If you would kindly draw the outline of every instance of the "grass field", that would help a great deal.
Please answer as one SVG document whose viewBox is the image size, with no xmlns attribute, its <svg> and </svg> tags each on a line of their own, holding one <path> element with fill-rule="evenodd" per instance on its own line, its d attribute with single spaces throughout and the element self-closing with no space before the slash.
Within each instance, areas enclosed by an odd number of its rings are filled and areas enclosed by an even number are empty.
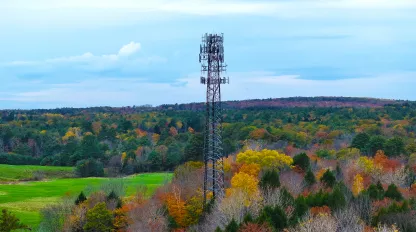
<svg viewBox="0 0 416 232">
<path fill-rule="evenodd" d="M 6 208 L 17 215 L 22 222 L 34 228 L 36 228 L 40 221 L 40 216 L 39 211 L 47 205 L 59 201 L 65 194 L 78 195 L 82 190 L 90 191 L 93 189 L 98 189 L 100 185 L 111 180 L 108 178 L 70 178 L 66 179 L 54 179 L 43 181 L 20 182 L 4 184 L 0 184 L 0 209 Z M 130 195 L 134 193 L 137 187 L 145 185 L 150 194 L 158 187 L 171 179 L 172 174 L 168 173 L 150 173 L 136 175 L 120 178 L 126 188 L 126 195 Z M 15 179 L 20 175 L 16 174 L 5 174 L 2 170 L 0 176 L 9 176 L 5 178 Z M 2 165 L 0 168 L 8 169 Z M 35 166 L 35 169 L 40 168 Z"/>
<path fill-rule="evenodd" d="M 73 167 L 62 167 L 44 166 L 22 165 L 10 165 L 0 164 L 0 182 L 6 182 L 23 180 L 27 180 L 33 178 L 36 172 L 43 174 L 45 178 L 54 178 L 73 177 Z"/>
</svg>

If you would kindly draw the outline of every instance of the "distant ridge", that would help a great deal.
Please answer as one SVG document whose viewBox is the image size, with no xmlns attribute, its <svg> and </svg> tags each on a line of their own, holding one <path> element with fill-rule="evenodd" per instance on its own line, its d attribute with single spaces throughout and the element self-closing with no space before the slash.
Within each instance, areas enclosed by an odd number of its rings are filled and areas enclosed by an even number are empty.
<svg viewBox="0 0 416 232">
<path fill-rule="evenodd" d="M 377 108 L 392 104 L 416 103 L 413 101 L 398 100 L 356 97 L 290 97 L 288 98 L 276 98 L 224 101 L 222 105 L 224 109 L 268 108 L 279 108 L 302 107 L 344 107 L 367 108 Z M 24 112 L 28 112 L 32 111 L 48 113 L 49 112 L 54 112 L 63 114 L 76 111 L 80 113 L 96 112 L 109 113 L 115 112 L 120 113 L 130 113 L 147 111 L 170 110 L 205 110 L 205 102 L 200 102 L 196 103 L 172 104 L 165 104 L 158 106 L 145 105 L 137 106 L 112 107 L 108 106 L 103 106 L 80 108 L 67 107 L 54 109 L 34 109 L 30 110 L 8 109 L 0 110 L 0 114 L 11 111 Z"/>
<path fill-rule="evenodd" d="M 283 107 L 287 108 L 294 107 L 354 107 L 375 108 L 382 107 L 389 104 L 402 104 L 408 101 L 385 99 L 369 98 L 347 97 L 291 97 L 287 98 L 279 98 L 257 99 L 233 101 L 224 101 L 222 105 L 224 109 L 233 109 L 256 108 L 272 108 Z M 204 109 L 204 103 L 189 103 L 185 104 L 168 104 L 155 107 L 162 109 L 191 110 L 200 110 Z"/>
</svg>

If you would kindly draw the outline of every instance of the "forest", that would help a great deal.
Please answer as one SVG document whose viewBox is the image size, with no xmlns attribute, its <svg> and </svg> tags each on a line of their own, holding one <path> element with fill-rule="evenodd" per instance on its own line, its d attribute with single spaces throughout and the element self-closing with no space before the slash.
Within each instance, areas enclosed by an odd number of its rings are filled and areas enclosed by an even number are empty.
<svg viewBox="0 0 416 232">
<path fill-rule="evenodd" d="M 145 187 L 128 196 L 119 193 L 115 187 L 112 191 L 87 193 L 81 192 L 75 196 L 63 196 L 63 201 L 42 209 L 40 231 L 222 231 L 230 232 L 277 231 L 416 231 L 416 102 L 357 98 L 322 98 L 305 98 L 273 99 L 225 102 L 222 116 L 225 182 L 225 197 L 220 201 L 210 201 L 208 205 L 202 205 L 204 106 L 199 103 L 176 105 L 125 107 L 120 108 L 102 107 L 80 109 L 68 108 L 49 110 L 0 110 L 0 164 L 21 165 L 64 166 L 74 167 L 75 175 L 79 177 L 118 177 L 147 172 L 174 172 L 170 182 L 156 189 L 154 195 L 148 196 Z M 3 212 L 2 219 L 13 216 Z"/>
</svg>

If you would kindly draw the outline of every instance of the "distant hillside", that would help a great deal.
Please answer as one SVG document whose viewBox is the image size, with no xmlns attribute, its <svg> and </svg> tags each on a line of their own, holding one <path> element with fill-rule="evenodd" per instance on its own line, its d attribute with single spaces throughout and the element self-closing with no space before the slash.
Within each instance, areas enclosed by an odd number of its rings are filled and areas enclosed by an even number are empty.
<svg viewBox="0 0 416 232">
<path fill-rule="evenodd" d="M 339 97 L 292 97 L 288 98 L 279 98 L 257 99 L 245 100 L 227 101 L 223 102 L 223 109 L 268 108 L 273 108 L 282 107 L 286 108 L 295 107 L 344 107 L 367 108 L 376 108 L 391 104 L 399 104 L 410 103 L 410 101 L 384 99 L 370 98 Z M 120 113 L 125 114 L 141 112 L 145 112 L 163 110 L 205 110 L 205 103 L 200 102 L 198 103 L 174 104 L 165 104 L 154 107 L 150 105 L 118 107 L 111 107 L 107 106 L 83 108 L 73 108 L 45 109 L 23 110 L 0 110 L 0 116 L 7 114 L 11 111 L 18 112 L 55 113 L 66 114 L 70 113 L 71 114 L 76 113 L 80 114 L 91 113 Z"/>
<path fill-rule="evenodd" d="M 371 108 L 382 107 L 389 104 L 400 104 L 406 101 L 385 99 L 367 98 L 339 97 L 291 97 L 289 98 L 280 98 L 258 99 L 235 101 L 229 101 L 223 102 L 223 108 L 228 109 L 260 108 L 287 107 L 360 107 Z M 166 109 L 189 110 L 204 110 L 204 103 L 188 103 L 186 104 L 162 105 L 155 108 Z"/>
</svg>

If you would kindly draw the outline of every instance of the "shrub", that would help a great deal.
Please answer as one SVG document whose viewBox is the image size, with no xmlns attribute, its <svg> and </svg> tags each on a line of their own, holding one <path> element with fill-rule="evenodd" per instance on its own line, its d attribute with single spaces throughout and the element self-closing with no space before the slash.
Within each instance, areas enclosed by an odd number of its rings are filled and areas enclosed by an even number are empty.
<svg viewBox="0 0 416 232">
<path fill-rule="evenodd" d="M 298 154 L 294 156 L 293 161 L 293 165 L 295 165 L 299 167 L 304 170 L 308 170 L 308 169 L 310 166 L 310 160 L 308 156 L 304 152 L 299 154 Z"/>
<path fill-rule="evenodd" d="M 111 212 L 106 208 L 106 204 L 104 202 L 96 204 L 93 209 L 88 210 L 86 217 L 87 221 L 85 225 L 84 226 L 84 230 L 94 232 L 92 231 L 109 232 L 112 230 L 112 222 L 113 218 Z"/>
<path fill-rule="evenodd" d="M 329 159 L 334 156 L 335 156 L 335 152 L 334 150 L 320 149 L 317 152 L 316 150 L 316 155 L 321 158 L 325 159 Z"/>
</svg>

